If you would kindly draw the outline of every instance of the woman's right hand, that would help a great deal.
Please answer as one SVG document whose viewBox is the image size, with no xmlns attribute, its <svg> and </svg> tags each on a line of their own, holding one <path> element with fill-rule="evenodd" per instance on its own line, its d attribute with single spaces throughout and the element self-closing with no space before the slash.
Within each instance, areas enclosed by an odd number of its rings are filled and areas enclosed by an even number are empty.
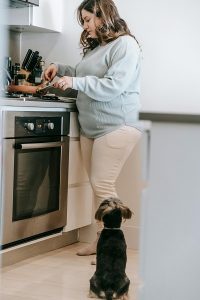
<svg viewBox="0 0 200 300">
<path fill-rule="evenodd" d="M 51 82 L 57 74 L 58 70 L 58 67 L 54 64 L 50 64 L 44 71 L 43 76 L 44 80 L 50 81 Z"/>
</svg>

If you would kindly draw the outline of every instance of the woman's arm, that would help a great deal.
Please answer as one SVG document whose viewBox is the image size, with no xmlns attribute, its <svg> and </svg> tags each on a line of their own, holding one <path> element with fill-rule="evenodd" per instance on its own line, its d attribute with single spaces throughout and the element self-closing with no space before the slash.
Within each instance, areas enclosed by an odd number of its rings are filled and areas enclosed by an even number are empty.
<svg viewBox="0 0 200 300">
<path fill-rule="evenodd" d="M 53 63 L 57 66 L 58 69 L 57 74 L 59 77 L 68 76 L 75 77 L 76 75 L 75 68 L 74 68 L 70 66 L 57 63 Z"/>
<path fill-rule="evenodd" d="M 51 63 L 44 71 L 43 78 L 51 82 L 56 76 L 62 77 L 66 75 L 69 76 L 75 76 L 75 69 L 70 66 L 68 66 L 56 63 Z"/>
<path fill-rule="evenodd" d="M 98 101 L 109 101 L 123 93 L 137 75 L 137 69 L 140 58 L 140 50 L 134 39 L 130 38 L 131 39 L 122 39 L 120 42 L 111 54 L 110 61 L 110 66 L 107 72 L 102 79 L 95 76 L 73 77 L 73 88 L 82 92 L 83 92 L 90 97 Z"/>
</svg>

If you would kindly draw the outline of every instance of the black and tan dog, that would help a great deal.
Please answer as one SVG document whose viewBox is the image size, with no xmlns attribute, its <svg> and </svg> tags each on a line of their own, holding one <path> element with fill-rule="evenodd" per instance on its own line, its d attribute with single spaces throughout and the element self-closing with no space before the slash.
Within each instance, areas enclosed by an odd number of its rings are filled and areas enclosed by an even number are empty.
<svg viewBox="0 0 200 300">
<path fill-rule="evenodd" d="M 128 293 L 130 281 L 126 275 L 125 271 L 127 259 L 126 249 L 127 247 L 123 232 L 120 228 L 122 219 L 130 219 L 132 215 L 131 210 L 127 207 L 117 198 L 110 198 L 103 201 L 96 212 L 95 219 L 104 223 L 104 227 L 100 235 L 97 245 L 97 255 L 96 270 L 90 281 L 90 292 L 89 297 L 94 298 L 105 298 L 106 300 L 119 299 L 124 300 L 128 299 Z"/>
</svg>

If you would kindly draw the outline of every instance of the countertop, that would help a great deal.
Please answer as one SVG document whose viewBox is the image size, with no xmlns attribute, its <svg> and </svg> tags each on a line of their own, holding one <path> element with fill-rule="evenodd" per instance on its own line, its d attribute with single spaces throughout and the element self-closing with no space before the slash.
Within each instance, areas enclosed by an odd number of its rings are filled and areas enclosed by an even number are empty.
<svg viewBox="0 0 200 300">
<path fill-rule="evenodd" d="M 22 99 L 16 98 L 18 99 L 12 98 L 6 98 L 0 97 L 0 106 L 3 110 L 4 109 L 7 107 L 15 107 L 20 108 L 24 107 L 31 108 L 31 107 L 36 108 L 63 108 L 72 111 L 76 111 L 76 102 L 75 98 L 65 98 L 65 100 L 61 101 L 48 101 L 40 99 L 36 101 L 27 100 L 27 98 L 20 98 Z"/>
<path fill-rule="evenodd" d="M 8 98 L 0 97 L 0 110 L 11 110 L 15 109 L 20 110 L 23 108 L 23 110 L 41 110 L 46 109 L 44 110 L 61 109 L 68 110 L 71 112 L 75 112 L 77 111 L 76 104 L 76 98 L 62 97 L 62 101 L 50 101 L 44 100 L 37 98 L 40 100 L 34 101 L 28 100 L 28 98 L 27 97 L 21 98 Z M 140 125 L 143 129 L 144 130 L 148 131 L 151 127 L 151 122 L 146 119 L 142 120 L 139 121 Z"/>
<path fill-rule="evenodd" d="M 155 112 L 142 111 L 139 115 L 140 120 L 149 120 L 153 122 L 162 122 L 181 123 L 200 123 L 200 114 L 188 113 L 184 113 L 166 112 Z"/>
<path fill-rule="evenodd" d="M 0 96 L 0 107 L 11 107 L 9 106 L 18 107 L 24 107 L 45 108 L 58 108 L 62 109 L 63 108 L 72 111 L 77 111 L 76 104 L 76 99 L 74 98 L 62 97 L 63 101 L 49 101 L 39 100 L 35 101 L 27 100 L 27 98 L 16 99 L 14 98 L 5 98 Z M 165 122 L 196 123 L 200 123 L 200 114 L 184 113 L 161 112 L 147 111 L 141 111 L 139 115 L 139 119 L 142 120 L 147 120 L 155 122 Z M 25 101 L 22 99 L 26 99 Z"/>
</svg>

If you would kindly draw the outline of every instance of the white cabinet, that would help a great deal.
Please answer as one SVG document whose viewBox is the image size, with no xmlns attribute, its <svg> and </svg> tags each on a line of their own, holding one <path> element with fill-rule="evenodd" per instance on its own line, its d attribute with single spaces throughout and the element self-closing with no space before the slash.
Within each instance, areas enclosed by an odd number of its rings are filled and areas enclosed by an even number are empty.
<svg viewBox="0 0 200 300">
<path fill-rule="evenodd" d="M 67 216 L 67 224 L 64 228 L 63 231 L 65 232 L 83 227 L 91 224 L 92 220 L 92 198 L 93 196 L 91 188 L 89 184 L 84 184 L 86 185 L 81 185 L 74 187 L 69 187 L 68 191 L 68 195 Z"/>
<path fill-rule="evenodd" d="M 22 8 L 7 8 L 7 23 L 10 29 L 16 31 L 22 31 L 45 32 L 61 32 L 62 28 L 62 0 L 40 0 L 39 7 L 35 6 L 26 7 Z"/>
<path fill-rule="evenodd" d="M 167 114 L 162 116 L 153 112 L 151 117 L 156 119 L 152 124 L 151 136 L 150 177 L 148 189 L 143 194 L 141 206 L 140 256 L 139 271 L 141 283 L 139 289 L 138 300 L 200 300 L 200 287 L 199 283 L 200 273 L 200 261 L 199 257 L 200 249 L 200 219 L 199 215 L 200 209 L 200 188 L 199 184 L 200 180 L 200 141 L 199 137 L 200 125 L 198 122 L 199 115 L 183 115 Z M 170 123 L 170 118 L 173 118 Z"/>
<path fill-rule="evenodd" d="M 86 172 L 82 161 L 80 148 L 79 127 L 78 129 L 77 113 L 73 112 L 72 111 L 70 121 L 70 137 L 69 162 L 68 183 L 67 216 L 67 224 L 63 230 L 66 232 L 72 230 L 83 227 L 92 223 L 92 212 L 93 196 L 93 192 Z"/>
</svg>

